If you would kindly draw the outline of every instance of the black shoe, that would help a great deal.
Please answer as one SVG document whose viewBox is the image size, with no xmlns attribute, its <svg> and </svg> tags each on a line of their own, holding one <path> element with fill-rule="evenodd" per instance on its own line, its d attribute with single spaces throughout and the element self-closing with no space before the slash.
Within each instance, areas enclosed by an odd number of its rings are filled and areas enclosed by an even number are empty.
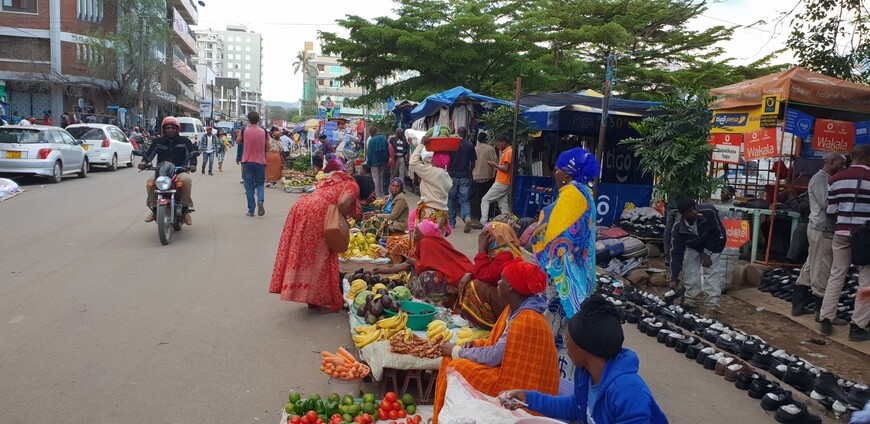
<svg viewBox="0 0 870 424">
<path fill-rule="evenodd" d="M 715 343 L 717 347 L 726 351 L 733 354 L 737 354 L 740 350 L 740 343 L 736 340 L 729 334 L 723 333 L 718 336 Z"/>
<path fill-rule="evenodd" d="M 812 313 L 812 311 L 808 309 L 808 304 L 812 301 L 810 289 L 808 286 L 796 285 L 792 294 L 792 303 L 791 316 L 799 316 Z"/>
<path fill-rule="evenodd" d="M 785 375 L 788 370 L 788 365 L 783 364 L 778 362 L 774 359 L 774 365 L 769 371 L 773 376 L 780 380 L 783 380 Z"/>
<path fill-rule="evenodd" d="M 823 297 L 813 295 L 813 301 L 815 312 L 815 320 L 816 322 L 820 322 L 820 312 L 823 301 Z"/>
<path fill-rule="evenodd" d="M 777 409 L 774 418 L 778 423 L 787 424 L 821 424 L 822 422 L 820 417 L 810 413 L 807 409 L 805 405 L 797 402 L 793 402 L 782 406 Z"/>
<path fill-rule="evenodd" d="M 848 393 L 839 385 L 837 376 L 829 372 L 822 372 L 817 378 L 811 394 L 811 397 L 816 400 L 821 400 L 826 398 L 830 398 L 845 404 L 849 404 L 848 397 Z"/>
<path fill-rule="evenodd" d="M 681 353 L 686 353 L 690 345 L 691 346 L 699 341 L 694 337 L 686 336 L 688 337 L 683 337 L 676 340 L 674 347 L 676 352 Z"/>
<path fill-rule="evenodd" d="M 865 385 L 856 385 L 849 391 L 847 399 L 848 400 L 848 404 L 857 410 L 862 410 L 870 399 L 870 389 Z"/>
<path fill-rule="evenodd" d="M 257 207 L 258 205 L 258 216 L 263 216 L 265 213 L 264 205 L 263 202 L 258 202 Z"/>
<path fill-rule="evenodd" d="M 686 289 L 685 287 L 681 287 L 676 290 L 671 290 L 665 293 L 664 298 L 666 305 L 670 305 L 674 304 L 674 301 L 680 298 L 682 298 L 685 293 Z"/>
<path fill-rule="evenodd" d="M 750 387 L 754 380 L 761 378 L 759 374 L 752 372 L 748 367 L 744 367 L 741 371 L 737 376 L 735 380 L 735 386 L 737 389 L 747 391 Z"/>
<path fill-rule="evenodd" d="M 676 323 L 680 322 L 680 316 L 673 310 L 669 308 L 662 308 L 659 313 L 659 316 L 663 319 L 671 322 Z"/>
<path fill-rule="evenodd" d="M 718 360 L 723 357 L 721 353 L 715 353 L 708 356 L 704 359 L 703 365 L 705 369 L 710 370 L 715 370 Z"/>
<path fill-rule="evenodd" d="M 656 334 L 656 339 L 658 343 L 664 344 L 666 341 L 669 335 L 674 333 L 671 330 L 663 329 Z"/>
<path fill-rule="evenodd" d="M 769 350 L 765 350 L 757 353 L 753 355 L 752 359 L 750 360 L 750 364 L 765 371 L 769 371 L 773 365 L 773 361 L 774 359 Z"/>
<path fill-rule="evenodd" d="M 870 330 L 866 329 L 862 329 L 853 323 L 850 326 L 849 336 L 849 340 L 859 342 L 866 341 L 870 340 Z"/>
<path fill-rule="evenodd" d="M 738 356 L 742 359 L 746 361 L 753 359 L 754 355 L 760 351 L 760 346 L 756 340 L 750 339 L 742 343 L 740 347 Z"/>
<path fill-rule="evenodd" d="M 761 405 L 764 410 L 769 411 L 775 411 L 784 405 L 790 404 L 794 402 L 790 391 L 780 388 L 779 388 L 769 393 L 762 398 Z"/>
<path fill-rule="evenodd" d="M 675 332 L 672 332 L 666 337 L 665 342 L 665 346 L 671 348 L 675 348 L 678 342 L 687 338 L 683 335 Z"/>
<path fill-rule="evenodd" d="M 816 376 L 804 366 L 798 365 L 788 367 L 787 371 L 784 375 L 783 380 L 785 383 L 790 385 L 799 391 L 804 392 L 809 392 L 813 390 L 816 380 Z"/>
<path fill-rule="evenodd" d="M 696 362 L 701 365 L 705 364 L 708 357 L 713 356 L 716 352 L 715 348 L 709 347 L 703 347 L 699 352 L 696 357 Z M 715 368 L 715 361 L 714 359 L 713 367 Z"/>
<path fill-rule="evenodd" d="M 721 333 L 720 331 L 715 330 L 711 329 L 707 329 L 702 332 L 701 337 L 708 341 L 712 343 L 715 343 Z"/>
<path fill-rule="evenodd" d="M 702 349 L 706 348 L 705 344 L 698 342 L 687 346 L 686 349 L 685 356 L 689 359 L 694 360 L 698 358 L 699 354 Z"/>
<path fill-rule="evenodd" d="M 648 324 L 646 334 L 650 337 L 656 337 L 662 329 L 666 329 L 664 323 L 656 320 Z"/>
<path fill-rule="evenodd" d="M 772 392 L 778 388 L 765 377 L 761 376 L 759 378 L 755 378 L 750 384 L 748 392 L 749 397 L 756 399 L 762 399 L 766 394 Z"/>
<path fill-rule="evenodd" d="M 647 330 L 649 323 L 653 321 L 655 319 L 653 318 L 643 318 L 638 321 L 637 325 L 638 329 L 640 332 L 645 334 Z"/>
<path fill-rule="evenodd" d="M 624 315 L 627 322 L 633 324 L 637 324 L 642 316 L 642 312 L 636 307 L 632 307 L 626 311 L 625 311 Z"/>
<path fill-rule="evenodd" d="M 828 336 L 832 335 L 833 330 L 833 326 L 831 320 L 827 319 L 824 319 L 820 321 L 820 331 L 823 335 Z"/>
<path fill-rule="evenodd" d="M 679 321 L 679 325 L 689 331 L 693 331 L 697 329 L 698 324 L 695 318 L 690 314 L 684 314 Z"/>
</svg>

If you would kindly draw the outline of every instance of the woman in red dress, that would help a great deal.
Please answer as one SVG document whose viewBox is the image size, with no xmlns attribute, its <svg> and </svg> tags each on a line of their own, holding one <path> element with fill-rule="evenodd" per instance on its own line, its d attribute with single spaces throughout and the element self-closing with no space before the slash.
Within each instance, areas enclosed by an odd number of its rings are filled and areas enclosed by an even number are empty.
<svg viewBox="0 0 870 424">
<path fill-rule="evenodd" d="M 324 238 L 324 219 L 328 205 L 337 204 L 341 195 L 346 192 L 355 202 L 354 208 L 359 214 L 359 188 L 354 178 L 343 172 L 335 172 L 334 175 L 317 183 L 314 193 L 302 196 L 293 206 L 288 215 L 280 240 L 270 286 L 270 293 L 279 293 L 282 300 L 309 304 L 312 308 L 317 307 L 323 312 L 331 312 L 338 311 L 343 303 L 339 282 L 339 272 L 338 255 L 330 250 Z"/>
</svg>

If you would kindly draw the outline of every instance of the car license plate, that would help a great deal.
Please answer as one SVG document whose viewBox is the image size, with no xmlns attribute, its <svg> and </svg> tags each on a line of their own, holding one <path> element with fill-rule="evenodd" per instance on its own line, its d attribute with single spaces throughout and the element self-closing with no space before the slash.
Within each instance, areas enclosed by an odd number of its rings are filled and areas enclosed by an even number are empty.
<svg viewBox="0 0 870 424">
<path fill-rule="evenodd" d="M 88 151 L 90 146 L 86 144 L 83 144 L 82 147 L 85 151 Z"/>
<path fill-rule="evenodd" d="M 8 159 L 21 159 L 22 157 L 22 152 L 20 151 L 6 151 L 6 156 L 4 156 Z"/>
</svg>

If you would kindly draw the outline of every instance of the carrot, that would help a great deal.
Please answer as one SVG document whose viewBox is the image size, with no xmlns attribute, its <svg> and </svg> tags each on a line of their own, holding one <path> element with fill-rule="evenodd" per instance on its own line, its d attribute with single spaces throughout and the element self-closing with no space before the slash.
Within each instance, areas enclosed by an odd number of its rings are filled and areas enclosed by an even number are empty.
<svg viewBox="0 0 870 424">
<path fill-rule="evenodd" d="M 323 352 L 322 353 L 322 358 L 328 360 L 335 359 L 339 359 L 341 358 L 339 355 L 333 354 L 325 351 Z"/>
<path fill-rule="evenodd" d="M 339 347 L 338 350 L 337 355 L 345 359 L 351 364 L 355 363 L 357 362 L 355 358 L 348 351 L 342 347 Z"/>
</svg>

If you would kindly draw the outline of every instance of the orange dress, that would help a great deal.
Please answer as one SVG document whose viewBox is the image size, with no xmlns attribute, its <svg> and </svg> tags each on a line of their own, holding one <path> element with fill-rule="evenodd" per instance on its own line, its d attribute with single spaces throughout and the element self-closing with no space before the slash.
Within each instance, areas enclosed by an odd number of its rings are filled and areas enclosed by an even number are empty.
<svg viewBox="0 0 870 424">
<path fill-rule="evenodd" d="M 324 219 L 328 205 L 337 203 L 342 193 L 348 193 L 352 199 L 358 199 L 359 188 L 354 179 L 343 172 L 336 172 L 333 176 L 317 183 L 315 192 L 301 197 L 290 210 L 279 243 L 269 291 L 280 295 L 282 300 L 325 306 L 341 305 L 343 301 L 339 283 L 339 272 L 338 255 L 330 250 L 324 238 Z"/>
<path fill-rule="evenodd" d="M 488 367 L 466 359 L 451 360 L 448 356 L 443 359 L 436 382 L 435 409 L 435 423 L 445 400 L 447 377 L 446 368 L 451 367 L 459 372 L 478 391 L 494 397 L 506 390 L 518 389 L 523 390 L 533 390 L 552 395 L 558 394 L 560 378 L 560 372 L 557 353 L 550 327 L 544 315 L 532 310 L 522 310 L 510 323 L 508 328 L 508 318 L 511 312 L 510 308 L 506 308 L 499 318 L 488 339 L 475 341 L 476 347 L 492 346 L 496 343 L 507 328 L 508 333 L 503 360 L 499 367 Z"/>
</svg>

